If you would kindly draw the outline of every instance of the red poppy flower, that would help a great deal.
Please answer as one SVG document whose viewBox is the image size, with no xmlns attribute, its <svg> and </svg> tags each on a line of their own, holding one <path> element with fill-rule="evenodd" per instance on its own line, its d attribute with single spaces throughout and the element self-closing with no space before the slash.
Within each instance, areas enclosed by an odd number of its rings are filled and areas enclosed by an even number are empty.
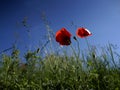
<svg viewBox="0 0 120 90">
<path fill-rule="evenodd" d="M 54 37 L 56 37 L 56 41 L 60 43 L 60 45 L 70 45 L 71 43 L 71 36 L 72 36 L 70 32 L 69 32 L 64 28 L 60 29 L 60 30 L 56 32 L 56 36 Z"/>
<path fill-rule="evenodd" d="M 82 27 L 83 28 L 78 28 L 76 32 L 76 35 L 81 38 L 84 38 L 93 34 L 87 29 Z"/>
</svg>

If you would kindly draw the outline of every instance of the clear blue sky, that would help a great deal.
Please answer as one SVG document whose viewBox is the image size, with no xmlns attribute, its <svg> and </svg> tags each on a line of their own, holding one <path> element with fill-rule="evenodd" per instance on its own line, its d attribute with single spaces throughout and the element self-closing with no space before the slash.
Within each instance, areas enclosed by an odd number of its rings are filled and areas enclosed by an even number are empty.
<svg viewBox="0 0 120 90">
<path fill-rule="evenodd" d="M 88 38 L 89 43 L 96 46 L 100 44 L 101 46 L 106 44 L 109 42 L 115 44 L 120 45 L 120 0 L 0 0 L 0 51 L 10 47 L 17 39 L 17 44 L 18 48 L 22 50 L 27 47 L 27 49 L 39 47 L 38 43 L 41 42 L 45 43 L 44 39 L 46 34 L 46 30 L 42 20 L 41 17 L 41 13 L 45 11 L 47 19 L 50 23 L 50 26 L 53 31 L 54 32 L 55 32 L 61 28 L 63 27 L 67 28 L 74 36 L 77 28 L 73 27 L 70 26 L 73 21 L 75 25 L 85 27 L 89 29 L 93 34 L 93 35 Z M 30 30 L 30 38 L 27 31 L 25 27 L 23 27 L 21 23 L 24 17 L 28 17 L 28 24 L 31 25 Z M 81 47 L 85 45 L 86 44 L 84 39 L 79 39 Z"/>
</svg>

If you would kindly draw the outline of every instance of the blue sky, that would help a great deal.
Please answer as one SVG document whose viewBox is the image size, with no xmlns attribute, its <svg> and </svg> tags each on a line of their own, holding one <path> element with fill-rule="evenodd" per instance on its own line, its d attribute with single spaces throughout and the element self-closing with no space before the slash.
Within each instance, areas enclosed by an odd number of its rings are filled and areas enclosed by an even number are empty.
<svg viewBox="0 0 120 90">
<path fill-rule="evenodd" d="M 10 47 L 14 44 L 15 40 L 17 40 L 17 47 L 22 50 L 28 49 L 35 48 L 39 47 L 40 42 L 43 44 L 46 40 L 45 36 L 47 33 L 47 31 L 43 22 L 41 18 L 41 12 L 45 12 L 47 19 L 50 23 L 50 27 L 53 31 L 55 34 L 55 32 L 63 27 L 67 28 L 73 35 L 74 37 L 77 28 L 71 25 L 72 21 L 77 27 L 85 27 L 89 29 L 93 34 L 92 36 L 88 37 L 88 40 L 91 45 L 99 46 L 97 45 L 103 46 L 109 43 L 120 45 L 120 38 L 119 40 L 120 34 L 120 0 L 0 0 L 0 12 L 1 10 L 0 17 L 0 51 L 1 51 Z M 30 32 L 27 32 L 27 29 L 21 23 L 24 17 L 27 17 L 27 22 L 30 26 Z M 79 39 L 80 45 L 82 47 L 86 46 L 86 43 L 84 39 Z"/>
</svg>

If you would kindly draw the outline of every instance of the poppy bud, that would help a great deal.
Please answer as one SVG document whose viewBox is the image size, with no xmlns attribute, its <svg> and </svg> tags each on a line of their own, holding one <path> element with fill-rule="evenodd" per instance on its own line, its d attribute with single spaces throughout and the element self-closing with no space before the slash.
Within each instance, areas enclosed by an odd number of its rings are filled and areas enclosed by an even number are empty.
<svg viewBox="0 0 120 90">
<path fill-rule="evenodd" d="M 73 39 L 77 41 L 77 39 L 74 35 Z"/>
</svg>

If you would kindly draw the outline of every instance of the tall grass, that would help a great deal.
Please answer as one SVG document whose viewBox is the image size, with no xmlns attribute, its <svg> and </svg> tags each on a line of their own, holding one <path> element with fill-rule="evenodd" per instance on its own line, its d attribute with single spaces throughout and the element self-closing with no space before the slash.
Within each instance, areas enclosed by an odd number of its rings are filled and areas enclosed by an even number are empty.
<svg viewBox="0 0 120 90">
<path fill-rule="evenodd" d="M 117 58 L 113 56 L 116 54 L 113 52 L 111 44 L 106 48 L 103 49 L 105 50 L 100 53 L 102 54 L 97 55 L 96 50 L 91 51 L 87 56 L 83 54 L 82 57 L 75 59 L 77 58 L 73 55 L 74 56 L 69 56 L 65 54 L 64 55 L 60 55 L 52 54 L 47 55 L 43 58 L 35 52 L 27 51 L 24 57 L 26 61 L 26 63 L 21 63 L 21 59 L 19 56 L 19 50 L 15 49 L 11 52 L 11 55 L 3 54 L 2 55 L 0 59 L 0 89 L 11 90 L 120 90 L 120 64 L 119 64 L 115 62 Z M 120 59 L 119 55 L 118 57 L 118 61 Z"/>
<path fill-rule="evenodd" d="M 118 53 L 114 52 L 114 47 L 110 44 L 106 47 L 102 48 L 98 50 L 97 48 L 93 48 L 89 46 L 89 50 L 84 53 L 83 54 L 80 50 L 79 43 L 77 40 L 78 48 L 78 53 L 75 51 L 73 46 L 71 46 L 71 47 L 73 51 L 72 55 L 69 56 L 69 55 L 65 53 L 63 54 L 59 54 L 53 47 L 55 48 L 53 42 L 51 41 L 54 37 L 54 35 L 51 30 L 47 21 L 43 14 L 43 19 L 45 24 L 48 31 L 48 41 L 40 48 L 34 51 L 26 51 L 25 56 L 20 58 L 20 52 L 17 48 L 13 48 L 13 50 L 9 55 L 4 52 L 5 53 L 0 54 L 0 90 L 120 90 L 120 56 Z M 52 53 L 47 54 L 43 57 L 42 58 L 42 54 L 45 49 L 44 49 L 49 43 L 50 41 L 50 51 L 48 51 Z M 22 60 L 24 57 L 25 61 L 23 64 Z M 97 51 L 101 51 L 98 54 Z M 55 50 L 56 51 L 51 51 L 51 50 Z"/>
</svg>

